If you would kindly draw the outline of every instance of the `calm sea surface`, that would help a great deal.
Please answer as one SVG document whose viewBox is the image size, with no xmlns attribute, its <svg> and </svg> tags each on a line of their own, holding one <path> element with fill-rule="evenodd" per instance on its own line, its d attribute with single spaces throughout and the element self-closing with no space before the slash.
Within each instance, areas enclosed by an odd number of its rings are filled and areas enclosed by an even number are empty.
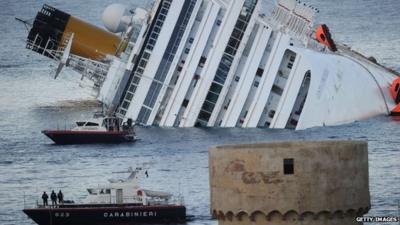
<svg viewBox="0 0 400 225">
<path fill-rule="evenodd" d="M 90 117 L 93 112 L 99 110 L 91 90 L 84 84 L 77 82 L 79 76 L 68 71 L 61 74 L 58 80 L 52 79 L 55 67 L 49 60 L 24 50 L 24 40 L 27 34 L 25 28 L 14 20 L 14 17 L 30 18 L 34 17 L 44 1 L 28 1 L 0 0 L 0 225 L 23 225 L 34 224 L 21 212 L 25 205 L 33 205 L 43 191 L 63 189 L 66 198 L 81 201 L 86 195 L 85 191 L 87 187 L 94 186 L 116 176 L 112 172 L 125 170 L 130 166 L 148 164 L 150 178 L 144 181 L 147 186 L 157 190 L 179 192 L 184 195 L 189 214 L 196 217 L 188 225 L 217 224 L 209 216 L 208 163 L 207 146 L 224 144 L 258 142 L 285 140 L 334 140 L 345 139 L 369 141 L 370 190 L 372 197 L 372 208 L 369 215 L 397 215 L 397 208 L 400 197 L 400 122 L 388 117 L 381 117 L 337 127 L 319 128 L 300 131 L 257 129 L 181 129 L 139 128 L 138 133 L 141 140 L 134 144 L 70 146 L 56 146 L 39 132 L 45 128 L 70 127 L 73 121 Z M 318 21 L 326 23 L 330 27 L 335 39 L 352 46 L 366 55 L 372 55 L 385 65 L 400 71 L 400 0 L 338 0 L 332 1 L 308 0 L 321 10 Z M 113 0 L 67 0 L 49 0 L 47 3 L 100 26 L 101 11 Z M 118 0 L 130 6 L 145 5 L 147 1 Z"/>
</svg>

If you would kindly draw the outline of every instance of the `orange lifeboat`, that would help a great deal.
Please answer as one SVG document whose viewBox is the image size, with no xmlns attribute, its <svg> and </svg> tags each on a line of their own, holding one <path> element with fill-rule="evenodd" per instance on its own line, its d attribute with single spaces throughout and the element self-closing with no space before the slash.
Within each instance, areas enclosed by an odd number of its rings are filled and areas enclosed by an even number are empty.
<svg viewBox="0 0 400 225">
<path fill-rule="evenodd" d="M 398 116 L 400 116 L 400 78 L 398 78 L 394 80 L 390 88 L 390 92 L 393 99 L 397 105 L 391 112 L 391 115 Z"/>
<path fill-rule="evenodd" d="M 320 43 L 328 47 L 331 51 L 336 52 L 337 50 L 336 44 L 334 42 L 329 31 L 329 28 L 324 24 L 323 24 L 319 26 L 316 31 L 316 40 Z"/>
</svg>

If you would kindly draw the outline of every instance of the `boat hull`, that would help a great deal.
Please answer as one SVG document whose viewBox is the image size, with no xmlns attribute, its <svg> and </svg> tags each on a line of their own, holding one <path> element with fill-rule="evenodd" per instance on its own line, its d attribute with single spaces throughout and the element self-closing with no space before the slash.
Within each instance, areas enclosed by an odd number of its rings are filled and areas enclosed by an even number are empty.
<svg viewBox="0 0 400 225">
<path fill-rule="evenodd" d="M 105 143 L 115 143 L 132 142 L 136 140 L 135 137 L 127 132 L 121 131 L 68 131 L 70 130 L 60 131 L 45 130 L 41 132 L 52 140 L 57 144 L 82 144 Z"/>
<path fill-rule="evenodd" d="M 154 224 L 159 223 L 163 224 L 168 223 L 184 223 L 186 219 L 186 208 L 183 206 L 124 206 L 120 207 L 85 208 L 46 208 L 24 209 L 23 212 L 39 225 L 119 225 L 144 224 Z"/>
</svg>

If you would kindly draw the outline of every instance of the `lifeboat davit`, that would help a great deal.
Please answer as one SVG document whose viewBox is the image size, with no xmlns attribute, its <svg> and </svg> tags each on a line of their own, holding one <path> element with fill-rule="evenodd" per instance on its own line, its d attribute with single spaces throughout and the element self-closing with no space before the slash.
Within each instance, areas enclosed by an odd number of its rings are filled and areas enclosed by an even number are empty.
<svg viewBox="0 0 400 225">
<path fill-rule="evenodd" d="M 393 99 L 397 105 L 396 106 L 391 112 L 391 115 L 394 116 L 400 116 L 400 78 L 396 78 L 398 79 L 394 80 L 390 88 L 390 92 Z"/>
<path fill-rule="evenodd" d="M 334 42 L 332 38 L 328 27 L 324 24 L 323 24 L 319 26 L 316 31 L 316 40 L 322 44 L 328 47 L 331 51 L 336 52 L 337 50 L 336 44 Z"/>
</svg>

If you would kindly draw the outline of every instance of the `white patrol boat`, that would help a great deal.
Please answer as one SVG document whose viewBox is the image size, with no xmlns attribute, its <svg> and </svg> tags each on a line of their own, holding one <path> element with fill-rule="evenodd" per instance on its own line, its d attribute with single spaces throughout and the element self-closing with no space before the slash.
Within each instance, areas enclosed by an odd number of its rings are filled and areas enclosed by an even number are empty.
<svg viewBox="0 0 400 225">
<path fill-rule="evenodd" d="M 183 198 L 179 196 L 174 197 L 171 193 L 149 190 L 141 187 L 139 181 L 144 177 L 149 177 L 146 171 L 139 167 L 134 170 L 129 168 L 130 176 L 125 180 L 109 180 L 109 184 L 87 189 L 88 195 L 84 204 L 66 203 L 51 207 L 38 204 L 36 208 L 32 208 L 24 209 L 23 212 L 39 225 L 121 225 L 143 223 L 156 223 L 160 224 L 169 223 L 181 223 L 186 221 L 186 209 L 183 203 Z"/>
</svg>

